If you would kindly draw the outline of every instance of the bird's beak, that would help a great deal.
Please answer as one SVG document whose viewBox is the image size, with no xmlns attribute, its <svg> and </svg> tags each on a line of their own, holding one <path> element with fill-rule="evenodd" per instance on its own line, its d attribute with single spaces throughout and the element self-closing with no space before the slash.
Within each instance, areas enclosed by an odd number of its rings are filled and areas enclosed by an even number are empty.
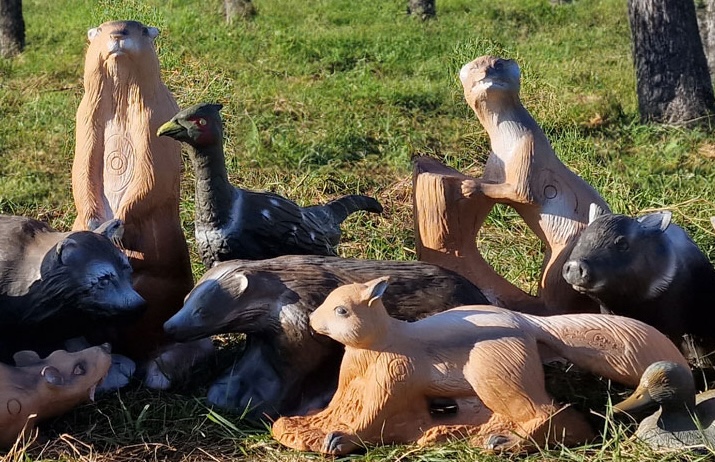
<svg viewBox="0 0 715 462">
<path fill-rule="evenodd" d="M 173 119 L 160 126 L 157 132 L 157 136 L 169 136 L 175 138 L 179 135 L 186 132 L 186 129 L 175 120 Z"/>
<path fill-rule="evenodd" d="M 621 402 L 614 405 L 613 410 L 614 413 L 630 413 L 639 411 L 647 406 L 655 404 L 655 402 L 647 389 L 639 387 L 632 395 Z"/>
</svg>

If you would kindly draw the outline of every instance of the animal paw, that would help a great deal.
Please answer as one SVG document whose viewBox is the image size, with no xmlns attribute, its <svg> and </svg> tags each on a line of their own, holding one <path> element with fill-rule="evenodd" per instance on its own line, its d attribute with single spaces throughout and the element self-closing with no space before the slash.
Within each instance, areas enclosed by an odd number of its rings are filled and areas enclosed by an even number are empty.
<svg viewBox="0 0 715 462">
<path fill-rule="evenodd" d="M 485 449 L 497 452 L 502 452 L 511 451 L 518 447 L 520 443 L 521 439 L 513 435 L 505 435 L 495 434 L 489 436 L 486 441 L 485 445 Z"/>
<path fill-rule="evenodd" d="M 479 183 L 473 179 L 469 179 L 461 181 L 461 190 L 463 197 L 468 198 L 473 198 L 477 196 L 481 191 Z"/>
<path fill-rule="evenodd" d="M 150 389 L 161 390 L 165 390 L 171 387 L 171 379 L 163 372 L 161 367 L 156 360 L 152 360 L 146 367 L 143 380 L 143 384 Z"/>
<path fill-rule="evenodd" d="M 327 434 L 324 440 L 323 445 L 322 452 L 326 454 L 339 455 L 345 455 L 355 450 L 359 446 L 350 439 L 350 435 L 339 431 L 334 431 Z"/>
<path fill-rule="evenodd" d="M 148 361 L 144 368 L 143 381 L 148 388 L 164 390 L 170 388 L 173 382 L 180 382 L 191 374 L 191 370 L 194 365 L 199 362 L 206 359 L 215 352 L 211 338 L 204 338 L 198 340 L 186 343 L 177 343 L 168 347 L 160 354 L 156 357 Z"/>
<path fill-rule="evenodd" d="M 96 391 L 99 395 L 101 393 L 112 392 L 122 388 L 128 384 L 136 369 L 136 365 L 134 361 L 125 356 L 117 354 L 112 354 L 112 363 L 108 372 L 101 384 L 97 387 Z"/>
</svg>

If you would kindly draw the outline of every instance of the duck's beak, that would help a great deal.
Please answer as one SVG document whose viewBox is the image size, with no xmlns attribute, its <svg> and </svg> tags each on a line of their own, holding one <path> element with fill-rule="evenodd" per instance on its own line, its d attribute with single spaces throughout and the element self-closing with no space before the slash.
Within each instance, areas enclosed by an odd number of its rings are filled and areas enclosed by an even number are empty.
<svg viewBox="0 0 715 462">
<path fill-rule="evenodd" d="M 174 119 L 173 119 L 160 126 L 157 132 L 157 136 L 169 136 L 173 138 L 178 138 L 178 136 L 186 132 L 186 129 L 181 125 Z"/>
<path fill-rule="evenodd" d="M 632 395 L 621 402 L 614 405 L 613 410 L 614 413 L 630 413 L 637 412 L 649 406 L 656 404 L 649 391 L 645 388 L 639 387 Z"/>
</svg>

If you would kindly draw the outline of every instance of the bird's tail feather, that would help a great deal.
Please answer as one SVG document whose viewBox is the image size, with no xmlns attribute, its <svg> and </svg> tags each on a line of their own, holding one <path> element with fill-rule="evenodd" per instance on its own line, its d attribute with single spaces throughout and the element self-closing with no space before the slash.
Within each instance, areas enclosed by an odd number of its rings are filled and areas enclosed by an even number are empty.
<svg viewBox="0 0 715 462">
<path fill-rule="evenodd" d="M 362 195 L 347 195 L 329 202 L 324 206 L 330 210 L 337 223 L 341 223 L 343 221 L 351 214 L 357 211 L 362 210 L 373 213 L 382 213 L 383 209 L 382 205 L 375 199 L 371 197 Z"/>
</svg>

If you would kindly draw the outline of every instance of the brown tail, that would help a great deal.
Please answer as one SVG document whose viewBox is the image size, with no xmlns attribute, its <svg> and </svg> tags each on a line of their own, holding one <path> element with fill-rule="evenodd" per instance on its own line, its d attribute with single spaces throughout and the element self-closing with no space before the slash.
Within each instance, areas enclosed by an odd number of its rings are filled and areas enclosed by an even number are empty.
<svg viewBox="0 0 715 462">
<path fill-rule="evenodd" d="M 663 360 L 672 361 L 689 367 L 687 361 L 673 343 L 663 334 L 656 329 L 635 319 L 618 316 L 595 314 L 572 314 L 544 317 L 524 315 L 534 336 L 540 341 L 576 365 L 594 373 L 632 387 L 636 387 L 645 369 L 654 362 Z"/>
</svg>

